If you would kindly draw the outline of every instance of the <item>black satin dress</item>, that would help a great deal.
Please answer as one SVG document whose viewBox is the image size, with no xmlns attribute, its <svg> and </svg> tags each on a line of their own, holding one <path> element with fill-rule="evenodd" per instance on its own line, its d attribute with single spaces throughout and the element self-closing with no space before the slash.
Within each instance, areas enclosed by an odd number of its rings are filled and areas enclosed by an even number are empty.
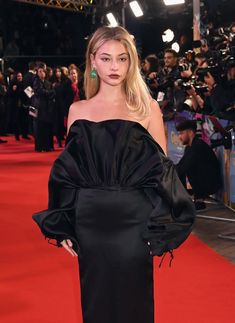
<svg viewBox="0 0 235 323">
<path fill-rule="evenodd" d="M 81 119 L 72 124 L 66 142 L 66 147 L 53 164 L 49 181 L 49 204 L 47 210 L 34 214 L 33 218 L 37 223 L 45 237 L 56 240 L 58 247 L 63 239 L 71 239 L 78 254 L 80 273 L 82 310 L 84 323 L 154 323 L 153 276 L 153 255 L 159 256 L 178 247 L 190 235 L 195 214 L 193 204 L 178 178 L 172 163 L 163 153 L 160 147 L 143 126 L 135 121 L 114 119 L 97 122 Z"/>
</svg>

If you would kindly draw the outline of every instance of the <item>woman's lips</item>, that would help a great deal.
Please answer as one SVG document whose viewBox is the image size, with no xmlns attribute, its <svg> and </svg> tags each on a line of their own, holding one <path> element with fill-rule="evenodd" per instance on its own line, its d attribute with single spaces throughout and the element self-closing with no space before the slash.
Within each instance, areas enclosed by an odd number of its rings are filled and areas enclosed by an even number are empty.
<svg viewBox="0 0 235 323">
<path fill-rule="evenodd" d="M 117 79 L 120 77 L 120 76 L 116 74 L 112 74 L 108 76 L 110 77 L 108 78 Z"/>
</svg>

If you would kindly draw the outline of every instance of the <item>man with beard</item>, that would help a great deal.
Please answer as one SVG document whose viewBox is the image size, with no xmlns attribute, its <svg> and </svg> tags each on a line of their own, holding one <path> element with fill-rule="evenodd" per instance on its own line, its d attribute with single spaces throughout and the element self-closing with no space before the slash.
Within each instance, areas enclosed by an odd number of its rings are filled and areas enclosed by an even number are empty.
<svg viewBox="0 0 235 323">
<path fill-rule="evenodd" d="M 196 134 L 197 126 L 196 121 L 190 120 L 186 120 L 181 123 L 177 126 L 177 130 L 179 134 L 179 138 L 182 144 L 186 146 L 183 157 L 182 158 L 177 165 L 177 171 L 182 182 L 186 187 L 186 176 L 191 186 L 194 197 L 194 201 L 196 209 L 204 209 L 205 207 L 204 199 L 208 196 L 215 193 L 222 187 L 220 167 L 217 157 L 211 147 L 202 140 L 198 138 Z"/>
</svg>

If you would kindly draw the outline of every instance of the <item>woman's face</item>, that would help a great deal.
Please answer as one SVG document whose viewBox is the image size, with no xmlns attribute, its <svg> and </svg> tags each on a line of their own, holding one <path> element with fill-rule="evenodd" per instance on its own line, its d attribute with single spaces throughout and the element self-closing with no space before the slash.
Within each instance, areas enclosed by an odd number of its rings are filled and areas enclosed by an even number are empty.
<svg viewBox="0 0 235 323">
<path fill-rule="evenodd" d="M 61 73 L 60 69 L 56 69 L 56 70 L 55 74 L 56 78 L 60 79 L 61 77 Z"/>
<path fill-rule="evenodd" d="M 78 74 L 76 70 L 77 69 L 71 69 L 69 73 L 69 76 L 72 82 L 76 82 L 78 79 Z"/>
<path fill-rule="evenodd" d="M 150 62 L 149 64 L 148 60 L 145 59 L 143 64 L 143 68 L 144 72 L 148 72 L 150 69 Z"/>
<path fill-rule="evenodd" d="M 91 60 L 92 66 L 96 69 L 101 81 L 112 86 L 120 85 L 126 78 L 130 63 L 129 55 L 124 45 L 120 41 L 114 40 L 109 40 L 104 43 L 96 52 L 95 56 L 91 54 Z"/>
<path fill-rule="evenodd" d="M 49 68 L 48 71 L 48 76 L 50 79 L 53 75 L 53 69 Z"/>
<path fill-rule="evenodd" d="M 44 80 L 46 76 L 46 72 L 45 69 L 41 68 L 39 68 L 37 73 L 38 73 L 39 78 L 42 80 Z"/>
<path fill-rule="evenodd" d="M 21 82 L 23 79 L 22 73 L 17 73 L 17 76 L 16 77 L 18 82 Z"/>
</svg>

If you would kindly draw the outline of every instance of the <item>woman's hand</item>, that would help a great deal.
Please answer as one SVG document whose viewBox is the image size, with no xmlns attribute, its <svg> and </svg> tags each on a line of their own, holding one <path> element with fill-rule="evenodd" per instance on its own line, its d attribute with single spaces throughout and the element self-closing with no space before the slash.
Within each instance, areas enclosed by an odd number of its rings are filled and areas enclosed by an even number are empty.
<svg viewBox="0 0 235 323">
<path fill-rule="evenodd" d="M 188 95 L 196 97 L 197 95 L 196 91 L 194 87 L 194 86 L 191 85 L 191 88 L 186 91 Z"/>
<path fill-rule="evenodd" d="M 69 239 L 65 239 L 67 240 L 63 240 L 61 243 L 62 246 L 74 257 L 74 256 L 78 256 L 76 252 L 72 249 L 73 244 L 71 240 Z"/>
</svg>

